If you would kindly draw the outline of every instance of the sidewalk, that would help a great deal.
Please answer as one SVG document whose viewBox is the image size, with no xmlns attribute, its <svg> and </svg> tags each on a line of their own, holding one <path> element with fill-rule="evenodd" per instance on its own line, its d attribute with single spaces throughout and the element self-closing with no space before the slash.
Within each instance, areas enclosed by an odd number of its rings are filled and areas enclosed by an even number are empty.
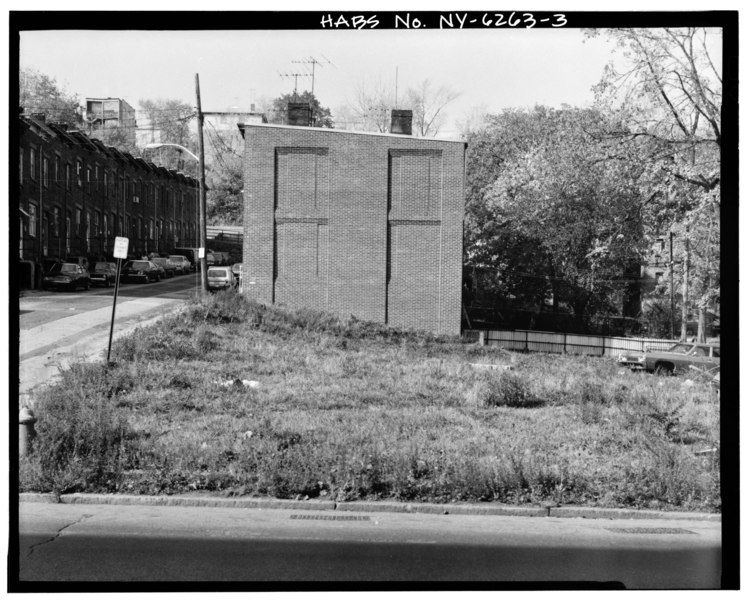
<svg viewBox="0 0 748 600">
<path fill-rule="evenodd" d="M 73 362 L 86 361 L 98 359 L 105 360 L 108 345 L 112 308 L 108 306 L 46 323 L 20 332 L 19 361 L 19 405 L 23 406 L 29 399 L 30 392 L 39 386 L 50 383 L 58 376 L 61 369 L 65 369 Z M 185 301 L 178 299 L 150 298 L 138 298 L 117 303 L 113 339 L 127 335 L 137 328 L 153 323 L 181 307 Z"/>
</svg>

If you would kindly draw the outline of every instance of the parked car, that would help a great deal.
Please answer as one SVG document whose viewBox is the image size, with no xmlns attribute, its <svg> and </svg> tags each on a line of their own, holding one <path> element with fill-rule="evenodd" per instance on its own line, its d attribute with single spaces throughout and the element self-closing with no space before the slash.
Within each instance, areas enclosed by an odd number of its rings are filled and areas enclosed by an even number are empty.
<svg viewBox="0 0 748 600">
<path fill-rule="evenodd" d="M 102 285 L 109 288 L 116 281 L 117 271 L 117 264 L 110 262 L 95 262 L 93 270 L 90 271 L 90 279 L 92 285 Z"/>
<path fill-rule="evenodd" d="M 169 255 L 168 260 L 175 269 L 175 273 L 183 274 L 190 273 L 192 266 L 189 260 L 185 256 L 179 255 Z"/>
<path fill-rule="evenodd" d="M 162 271 L 162 278 L 174 278 L 177 268 L 174 262 L 171 262 L 168 258 L 160 257 L 154 257 L 151 261 L 159 267 Z"/>
<path fill-rule="evenodd" d="M 242 263 L 235 263 L 231 268 L 233 275 L 238 283 L 241 277 Z"/>
<path fill-rule="evenodd" d="M 217 264 L 215 254 L 211 252 L 207 253 L 206 254 L 206 262 L 208 267 L 213 266 Z"/>
<path fill-rule="evenodd" d="M 85 268 L 78 264 L 72 263 L 55 263 L 42 279 L 42 289 L 46 290 L 57 289 L 68 289 L 73 291 L 80 287 L 85 290 L 89 289 L 91 282 L 89 273 Z"/>
<path fill-rule="evenodd" d="M 713 344 L 689 343 L 677 343 L 667 350 L 649 350 L 645 352 L 625 352 L 619 356 L 618 363 L 636 370 L 643 370 L 663 374 L 670 374 L 688 371 L 689 367 L 693 365 L 705 370 L 719 369 L 720 363 L 720 346 Z"/>
<path fill-rule="evenodd" d="M 129 260 L 122 266 L 121 277 L 127 281 L 131 280 L 147 282 L 152 281 L 160 281 L 161 276 L 159 267 L 151 261 L 145 260 Z"/>
<path fill-rule="evenodd" d="M 196 271 L 198 268 L 198 248 L 180 247 L 174 248 L 170 257 L 176 255 L 180 255 L 185 257 L 190 264 L 191 268 Z"/>
<path fill-rule="evenodd" d="M 230 267 L 218 267 L 214 266 L 207 269 L 207 279 L 208 289 L 211 291 L 215 291 L 225 289 L 230 289 L 236 287 L 236 280 Z"/>
</svg>

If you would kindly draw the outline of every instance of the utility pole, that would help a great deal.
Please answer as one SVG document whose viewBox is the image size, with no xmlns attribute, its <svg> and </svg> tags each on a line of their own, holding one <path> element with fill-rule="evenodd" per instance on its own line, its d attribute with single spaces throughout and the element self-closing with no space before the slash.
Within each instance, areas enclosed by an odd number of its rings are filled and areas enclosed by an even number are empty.
<svg viewBox="0 0 748 600">
<path fill-rule="evenodd" d="M 673 271 L 674 267 L 673 254 L 673 232 L 669 231 L 669 247 L 670 259 L 669 263 L 670 273 L 670 305 L 671 309 L 670 318 L 670 335 L 671 339 L 674 339 L 674 314 L 675 310 L 674 303 L 674 275 Z"/>
<path fill-rule="evenodd" d="M 197 111 L 199 162 L 199 178 L 200 190 L 199 207 L 200 251 L 202 255 L 200 258 L 200 264 L 202 283 L 201 293 L 204 295 L 207 291 L 207 238 L 206 215 L 206 194 L 205 171 L 203 130 L 203 123 L 204 119 L 201 109 L 201 105 L 199 81 L 199 76 L 197 73 L 195 77 Z"/>
</svg>

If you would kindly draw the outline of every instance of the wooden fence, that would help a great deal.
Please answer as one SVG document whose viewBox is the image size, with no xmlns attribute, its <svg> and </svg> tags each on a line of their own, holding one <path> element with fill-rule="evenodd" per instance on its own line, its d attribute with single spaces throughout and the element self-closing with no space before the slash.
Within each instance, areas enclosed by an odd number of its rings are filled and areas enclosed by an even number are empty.
<svg viewBox="0 0 748 600">
<path fill-rule="evenodd" d="M 477 332 L 479 340 L 484 344 L 499 346 L 508 350 L 535 352 L 580 354 L 596 356 L 611 356 L 616 357 L 624 351 L 643 351 L 648 348 L 655 349 L 667 349 L 676 342 L 672 340 L 649 338 L 632 338 L 571 334 L 523 330 L 490 330 L 488 331 L 471 332 L 474 337 Z"/>
</svg>

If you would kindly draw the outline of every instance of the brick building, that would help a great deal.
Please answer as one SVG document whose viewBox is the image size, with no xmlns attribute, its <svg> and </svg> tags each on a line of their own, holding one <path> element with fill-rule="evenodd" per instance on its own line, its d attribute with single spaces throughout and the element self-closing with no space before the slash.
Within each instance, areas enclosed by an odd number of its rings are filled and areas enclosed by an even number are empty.
<svg viewBox="0 0 748 600">
<path fill-rule="evenodd" d="M 459 334 L 461 317 L 461 283 L 464 200 L 465 143 L 390 134 L 377 134 L 280 125 L 244 124 L 239 126 L 245 139 L 244 293 L 261 302 L 313 308 L 397 326 L 429 330 L 440 333 Z"/>
<path fill-rule="evenodd" d="M 167 252 L 176 246 L 197 246 L 197 222 L 198 182 L 175 171 L 170 171 L 111 147 L 78 131 L 69 130 L 65 125 L 46 122 L 43 116 L 21 116 L 19 126 L 18 200 L 19 254 L 21 262 L 20 281 L 22 286 L 34 286 L 40 279 L 40 265 L 45 259 L 86 260 L 92 262 L 102 257 L 111 258 L 115 236 L 128 236 L 130 252 L 135 257 L 152 252 Z"/>
</svg>

